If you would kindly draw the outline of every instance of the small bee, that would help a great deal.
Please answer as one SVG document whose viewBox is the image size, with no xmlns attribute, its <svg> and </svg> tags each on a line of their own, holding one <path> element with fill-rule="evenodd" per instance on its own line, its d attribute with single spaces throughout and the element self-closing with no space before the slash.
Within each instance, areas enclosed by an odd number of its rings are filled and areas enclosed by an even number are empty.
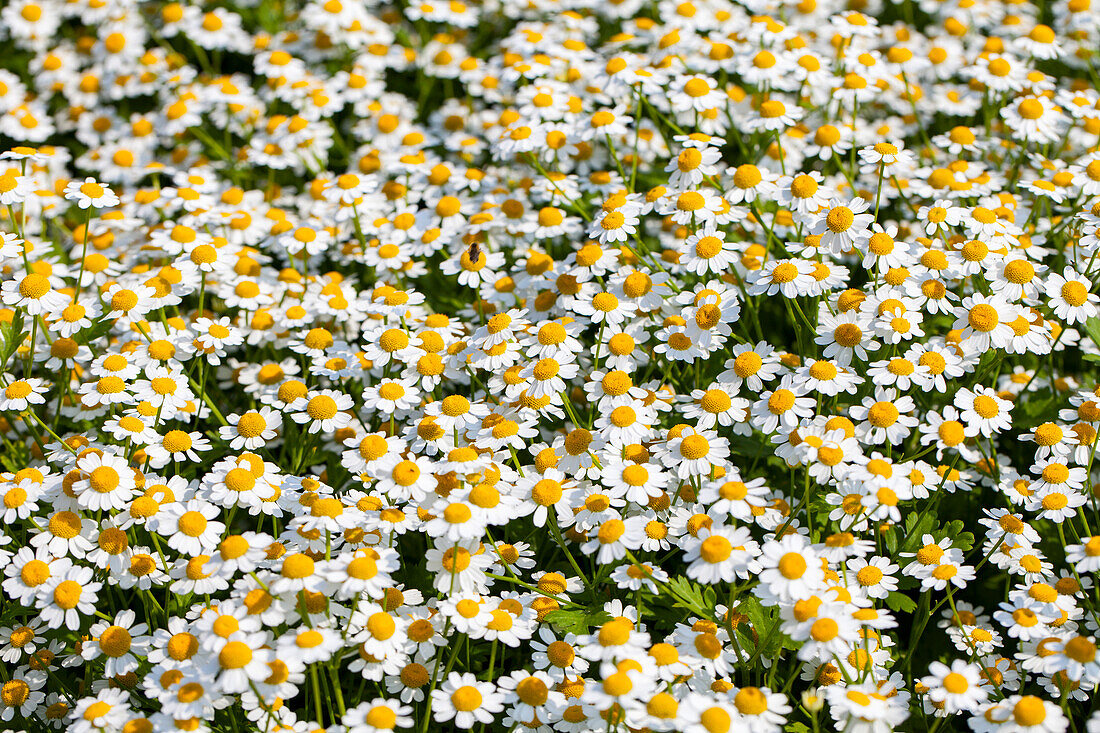
<svg viewBox="0 0 1100 733">
<path fill-rule="evenodd" d="M 481 250 L 478 243 L 474 241 L 469 247 L 467 253 L 470 263 L 476 265 L 481 256 Z"/>
</svg>

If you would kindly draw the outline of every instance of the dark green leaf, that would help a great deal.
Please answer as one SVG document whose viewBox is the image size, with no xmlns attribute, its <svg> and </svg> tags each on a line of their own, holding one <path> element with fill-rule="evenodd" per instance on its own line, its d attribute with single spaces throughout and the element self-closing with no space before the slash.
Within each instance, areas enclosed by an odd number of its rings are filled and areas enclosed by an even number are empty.
<svg viewBox="0 0 1100 733">
<path fill-rule="evenodd" d="M 585 634 L 594 626 L 601 625 L 611 619 L 610 615 L 601 609 L 590 611 L 579 609 L 568 610 L 564 609 L 558 609 L 548 613 L 545 620 L 564 631 L 579 634 Z"/>
<path fill-rule="evenodd" d="M 905 594 L 898 592 L 890 592 L 885 600 L 888 607 L 894 611 L 906 613 L 911 613 L 916 609 L 917 605 L 915 601 Z"/>
<path fill-rule="evenodd" d="M 1100 348 L 1100 317 L 1095 316 L 1090 318 L 1085 322 L 1084 327 L 1086 332 L 1095 345 L 1096 344 Z"/>
<path fill-rule="evenodd" d="M 702 587 L 682 576 L 671 579 L 668 583 L 669 588 L 673 591 L 676 605 L 687 608 L 697 613 L 706 612 L 706 616 L 712 616 L 714 605 L 708 603 L 703 593 Z"/>
</svg>

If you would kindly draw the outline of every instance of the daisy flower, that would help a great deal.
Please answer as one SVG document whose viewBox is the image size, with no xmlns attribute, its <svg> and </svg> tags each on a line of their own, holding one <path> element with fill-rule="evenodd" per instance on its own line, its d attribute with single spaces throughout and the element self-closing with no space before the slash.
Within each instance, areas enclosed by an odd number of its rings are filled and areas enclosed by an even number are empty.
<svg viewBox="0 0 1100 733">
<path fill-rule="evenodd" d="M 2 381 L 6 384 L 3 393 L 0 397 L 0 410 L 16 412 L 21 412 L 28 409 L 31 404 L 44 404 L 49 386 L 45 380 L 33 377 L 25 379 L 17 379 L 9 374 L 5 374 Z"/>
<path fill-rule="evenodd" d="M 124 508 L 136 492 L 136 482 L 133 470 L 124 458 L 104 453 L 89 453 L 78 461 L 76 465 L 83 477 L 72 486 L 79 505 L 93 511 L 100 511 L 105 509 L 116 510 Z"/>
<path fill-rule="evenodd" d="M 956 310 L 956 319 L 952 327 L 962 330 L 961 339 L 966 348 L 975 353 L 981 353 L 993 348 L 1004 348 L 1014 334 L 1010 324 L 1017 315 L 1016 308 L 999 296 L 987 296 L 976 294 L 964 299 Z"/>
<path fill-rule="evenodd" d="M 56 311 L 65 307 L 69 300 L 67 296 L 54 290 L 50 279 L 43 275 L 33 272 L 23 276 L 5 280 L 0 287 L 0 298 L 6 306 L 23 308 L 29 316 L 37 316 Z"/>
<path fill-rule="evenodd" d="M 874 395 L 863 398 L 862 405 L 854 406 L 848 411 L 853 420 L 861 421 L 857 427 L 857 433 L 861 439 L 874 444 L 898 444 L 917 426 L 918 420 L 909 414 L 916 408 L 912 398 L 906 395 L 898 396 L 897 389 L 876 387 Z"/>
<path fill-rule="evenodd" d="M 739 579 L 746 579 L 761 569 L 757 559 L 760 547 L 746 528 L 716 527 L 709 530 L 703 530 L 695 537 L 690 538 L 683 546 L 685 560 L 688 564 L 688 576 L 702 583 L 735 582 Z"/>
<path fill-rule="evenodd" d="M 136 616 L 132 610 L 125 610 L 117 613 L 112 622 L 99 621 L 91 627 L 90 631 L 93 641 L 83 644 L 81 654 L 85 660 L 92 660 L 102 656 L 106 658 L 105 674 L 109 676 L 123 675 L 138 668 L 140 657 L 147 655 L 152 637 L 146 635 L 148 627 L 145 623 L 135 624 Z"/>
<path fill-rule="evenodd" d="M 351 396 L 335 390 L 327 389 L 309 393 L 294 400 L 288 407 L 294 421 L 300 424 L 308 424 L 308 433 L 313 434 L 320 432 L 330 433 L 350 425 L 353 417 L 346 412 L 355 406 Z"/>
<path fill-rule="evenodd" d="M 821 246 L 837 256 L 844 254 L 870 237 L 869 228 L 874 219 L 873 215 L 865 213 L 869 207 L 869 203 L 860 197 L 846 202 L 833 199 L 828 208 L 818 214 L 811 226 L 811 233 L 821 235 Z"/>
<path fill-rule="evenodd" d="M 179 429 L 167 431 L 158 441 L 146 446 L 145 450 L 151 468 L 162 468 L 170 462 L 185 461 L 198 462 L 200 459 L 197 451 L 209 451 L 212 446 L 209 440 L 197 431 L 184 431 Z"/>
<path fill-rule="evenodd" d="M 731 389 L 739 389 L 743 384 L 754 393 L 762 390 L 765 382 L 770 381 L 783 370 L 779 356 L 769 342 L 761 341 L 755 344 L 739 344 L 730 349 L 730 357 L 724 364 L 725 370 L 718 377 L 719 383 L 728 384 Z"/>
<path fill-rule="evenodd" d="M 730 453 L 728 440 L 711 430 L 697 430 L 686 427 L 674 435 L 669 437 L 662 449 L 662 458 L 668 468 L 673 469 L 682 480 L 692 476 L 709 475 L 715 466 L 723 466 Z"/>
<path fill-rule="evenodd" d="M 1064 320 L 1067 324 L 1082 323 L 1097 315 L 1100 296 L 1091 292 L 1092 283 L 1077 273 L 1073 267 L 1067 266 L 1061 274 L 1051 274 L 1046 281 L 1045 290 L 1049 305 L 1059 319 Z"/>
<path fill-rule="evenodd" d="M 687 271 L 701 276 L 709 272 L 719 273 L 723 272 L 738 259 L 738 254 L 732 243 L 725 240 L 725 233 L 708 224 L 687 238 L 683 244 L 683 252 L 678 263 Z"/>
<path fill-rule="evenodd" d="M 413 708 L 397 700 L 387 699 L 379 697 L 359 704 L 347 710 L 340 720 L 350 733 L 386 733 L 393 730 L 410 728 L 413 724 Z"/>
<path fill-rule="evenodd" d="M 968 432 L 989 437 L 1010 428 L 1012 423 L 1011 412 L 1013 404 L 999 396 L 996 391 L 979 385 L 973 389 L 963 388 L 955 396 L 956 404 L 960 411 L 960 420 Z"/>
<path fill-rule="evenodd" d="M 75 203 L 80 209 L 97 208 L 110 208 L 116 206 L 121 202 L 119 198 L 109 187 L 97 182 L 93 177 L 87 177 L 82 182 L 74 180 L 68 183 L 64 190 L 65 198 Z"/>
<path fill-rule="evenodd" d="M 471 729 L 476 723 L 487 724 L 492 723 L 496 714 L 503 710 L 505 697 L 492 682 L 479 682 L 474 675 L 467 673 L 451 672 L 441 684 L 439 689 L 432 691 L 432 703 L 433 719 L 438 723 L 446 723 L 453 720 L 456 727 L 463 729 Z"/>
<path fill-rule="evenodd" d="M 834 361 L 839 366 L 846 366 L 856 359 L 863 361 L 867 359 L 869 353 L 878 349 L 879 343 L 872 338 L 871 327 L 871 319 L 864 314 L 848 311 L 835 316 L 824 312 L 819 318 L 818 334 L 815 338 L 815 343 L 824 347 L 823 356 Z"/>
<path fill-rule="evenodd" d="M 217 506 L 198 499 L 190 499 L 162 506 L 150 528 L 166 538 L 170 547 L 188 555 L 194 556 L 216 547 L 225 528 L 225 524 L 215 519 L 220 513 Z"/>
<path fill-rule="evenodd" d="M 759 576 L 769 596 L 781 602 L 790 602 L 810 597 L 814 593 L 819 590 L 824 581 L 824 574 L 819 558 L 803 536 L 791 533 L 778 540 L 772 540 L 763 544 L 757 559 L 761 569 Z"/>
<path fill-rule="evenodd" d="M 939 662 L 932 662 L 929 667 L 929 674 L 921 679 L 921 683 L 927 690 L 928 699 L 937 704 L 937 708 L 946 716 L 961 712 L 973 712 L 988 699 L 988 691 L 983 687 L 979 666 L 956 658 L 949 666 Z"/>
<path fill-rule="evenodd" d="M 229 425 L 219 427 L 219 435 L 223 440 L 227 440 L 232 450 L 254 450 L 262 447 L 276 438 L 278 431 L 282 426 L 282 415 L 266 405 L 256 410 L 252 410 L 241 414 L 231 413 L 225 417 Z"/>
<path fill-rule="evenodd" d="M 73 566 L 49 579 L 37 592 L 36 603 L 40 609 L 40 618 L 50 628 L 65 627 L 74 632 L 81 627 L 82 617 L 89 616 L 95 612 L 98 591 L 102 588 L 102 583 L 93 582 L 93 570 L 87 567 Z"/>
</svg>

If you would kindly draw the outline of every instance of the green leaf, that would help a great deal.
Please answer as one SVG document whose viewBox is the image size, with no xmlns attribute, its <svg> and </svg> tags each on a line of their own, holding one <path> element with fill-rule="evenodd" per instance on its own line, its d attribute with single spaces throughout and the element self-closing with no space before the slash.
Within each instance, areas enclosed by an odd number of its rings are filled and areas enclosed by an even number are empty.
<svg viewBox="0 0 1100 733">
<path fill-rule="evenodd" d="M 24 318 L 21 310 L 16 310 L 11 322 L 0 324 L 0 336 L 3 340 L 0 344 L 0 364 L 5 365 L 23 342 L 26 336 L 24 329 Z"/>
<path fill-rule="evenodd" d="M 899 540 L 899 534 L 896 526 L 881 534 L 888 552 L 892 555 L 896 553 Z"/>
<path fill-rule="evenodd" d="M 113 327 L 113 323 L 109 319 L 105 319 L 94 323 L 89 327 L 77 334 L 77 341 L 82 344 L 94 344 L 108 334 Z"/>
<path fill-rule="evenodd" d="M 893 611 L 907 613 L 912 613 L 917 607 L 917 603 L 907 595 L 899 592 L 890 592 L 885 600 L 888 607 Z"/>
<path fill-rule="evenodd" d="M 674 604 L 686 608 L 706 617 L 712 617 L 714 605 L 708 603 L 701 587 L 681 575 L 670 580 L 667 585 L 672 592 Z"/>
<path fill-rule="evenodd" d="M 28 448 L 21 442 L 15 442 L 10 445 L 10 449 L 0 454 L 0 464 L 9 472 L 15 473 L 24 469 L 30 465 L 30 453 Z"/>
<path fill-rule="evenodd" d="M 904 575 L 898 578 L 898 583 L 897 583 L 899 591 L 905 591 L 919 587 L 922 582 L 910 576 Z"/>
<path fill-rule="evenodd" d="M 585 611 L 574 610 L 556 609 L 548 613 L 545 617 L 545 621 L 550 623 L 555 626 L 564 631 L 574 631 L 582 626 L 587 615 Z"/>
<path fill-rule="evenodd" d="M 756 458 L 769 457 L 773 454 L 769 447 L 758 440 L 754 440 L 747 436 L 734 435 L 729 438 L 729 442 L 731 454 L 743 458 L 748 458 L 752 459 Z"/>
<path fill-rule="evenodd" d="M 765 658 L 773 658 L 778 655 L 781 649 L 797 649 L 800 645 L 794 642 L 775 627 L 779 613 L 778 607 L 763 607 L 757 598 L 751 596 L 741 600 L 735 610 L 739 613 L 748 617 L 753 630 L 754 636 L 742 633 L 747 647 L 754 651 L 757 645 L 764 644 L 759 654 Z"/>
<path fill-rule="evenodd" d="M 557 627 L 563 631 L 578 634 L 587 634 L 592 627 L 601 625 L 611 619 L 610 615 L 601 608 L 594 611 L 590 611 L 582 609 L 573 610 L 557 609 L 547 614 L 545 620 Z"/>
<path fill-rule="evenodd" d="M 1096 344 L 1100 348 L 1100 317 L 1095 316 L 1086 320 L 1084 326 L 1086 332 L 1095 345 Z"/>
<path fill-rule="evenodd" d="M 946 524 L 943 528 L 935 533 L 938 539 L 947 538 L 951 540 L 953 546 L 965 552 L 971 549 L 974 543 L 974 537 L 972 533 L 963 531 L 965 526 L 962 520 L 952 520 Z"/>
<path fill-rule="evenodd" d="M 908 538 L 904 547 L 900 548 L 903 552 L 909 551 L 920 542 L 923 534 L 931 534 L 937 522 L 937 518 L 934 512 L 928 512 L 922 516 L 912 513 L 906 518 L 905 536 Z"/>
<path fill-rule="evenodd" d="M 748 617 L 751 625 L 760 633 L 764 626 L 767 613 L 759 601 L 754 595 L 741 599 L 735 611 Z"/>
</svg>

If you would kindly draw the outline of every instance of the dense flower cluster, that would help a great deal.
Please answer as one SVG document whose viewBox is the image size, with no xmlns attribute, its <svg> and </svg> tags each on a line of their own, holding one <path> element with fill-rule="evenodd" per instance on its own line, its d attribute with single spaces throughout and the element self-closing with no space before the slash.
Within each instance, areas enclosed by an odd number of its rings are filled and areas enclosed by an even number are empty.
<svg viewBox="0 0 1100 733">
<path fill-rule="evenodd" d="M 224 732 L 369 733 L 471 729 L 522 733 L 963 730 L 979 733 L 1096 733 L 1100 615 L 1100 467 L 1093 466 L 1099 420 L 1100 96 L 1094 62 L 1100 14 L 1088 0 L 1038 2 L 659 0 L 374 3 L 355 0 L 199 4 L 129 0 L 10 0 L 0 11 L 6 54 L 0 62 L 0 465 L 0 727 L 80 733 Z"/>
</svg>

